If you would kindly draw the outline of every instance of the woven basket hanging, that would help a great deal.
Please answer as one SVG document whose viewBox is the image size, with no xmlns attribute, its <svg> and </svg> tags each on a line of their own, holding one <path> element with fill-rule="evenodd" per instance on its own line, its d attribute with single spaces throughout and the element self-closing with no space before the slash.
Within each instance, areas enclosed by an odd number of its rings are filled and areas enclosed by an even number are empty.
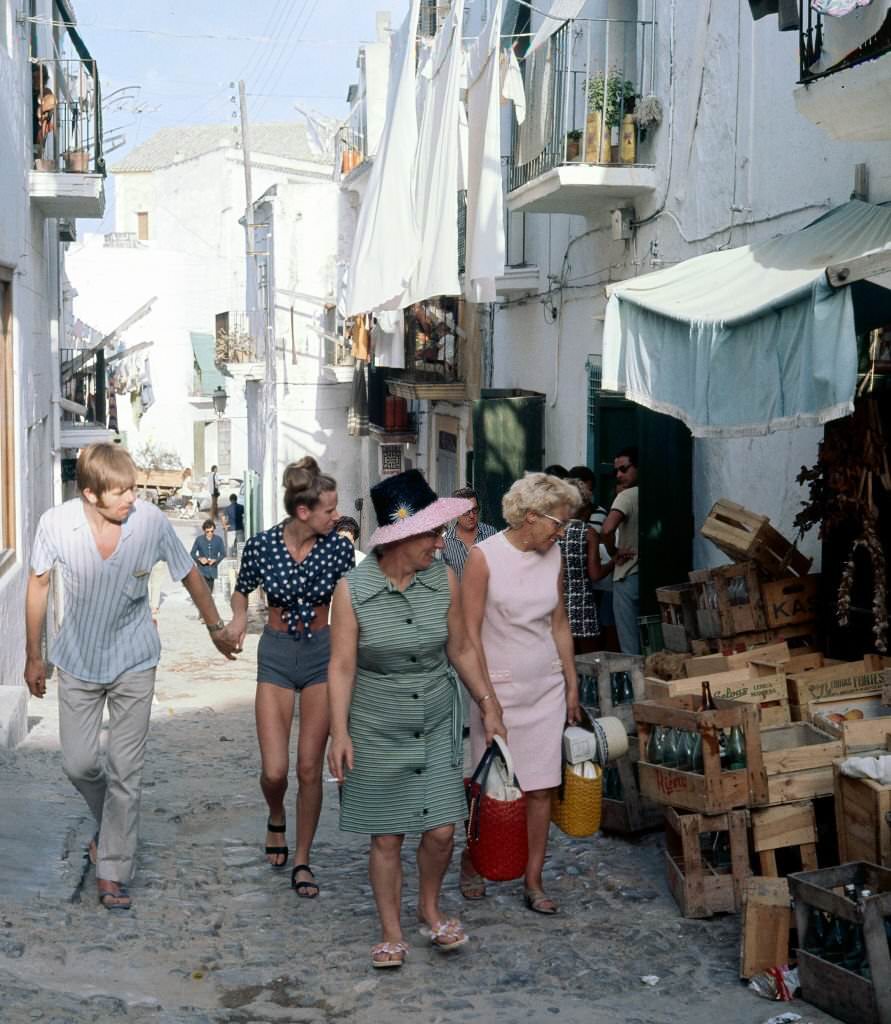
<svg viewBox="0 0 891 1024">
<path fill-rule="evenodd" d="M 595 778 L 584 778 L 573 772 L 568 764 L 563 765 L 563 785 L 555 793 L 552 799 L 551 819 L 565 834 L 575 837 L 586 837 L 594 834 L 600 829 L 602 808 L 602 769 L 598 766 L 594 766 Z"/>
</svg>

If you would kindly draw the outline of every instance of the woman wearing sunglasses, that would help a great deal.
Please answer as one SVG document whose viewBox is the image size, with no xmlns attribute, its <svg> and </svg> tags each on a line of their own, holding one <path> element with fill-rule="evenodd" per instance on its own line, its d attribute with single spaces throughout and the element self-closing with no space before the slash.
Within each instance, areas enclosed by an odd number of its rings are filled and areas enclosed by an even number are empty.
<svg viewBox="0 0 891 1024">
<path fill-rule="evenodd" d="M 542 872 L 547 844 L 553 791 L 561 782 L 561 746 L 564 723 L 579 721 L 578 687 L 572 637 L 563 599 L 563 579 L 559 541 L 573 512 L 582 504 L 578 488 L 545 473 L 530 473 L 513 484 L 503 499 L 502 509 L 509 528 L 470 549 L 462 582 L 462 599 L 469 636 L 483 659 L 495 696 L 500 703 L 518 781 L 527 798 L 528 858 L 524 882 L 526 907 L 543 915 L 557 912 L 557 903 L 543 891 Z M 475 872 L 465 850 L 459 887 L 467 900 L 485 896 L 485 883 Z M 470 709 L 471 763 L 477 763 L 484 752 L 486 738 L 479 710 Z"/>
</svg>

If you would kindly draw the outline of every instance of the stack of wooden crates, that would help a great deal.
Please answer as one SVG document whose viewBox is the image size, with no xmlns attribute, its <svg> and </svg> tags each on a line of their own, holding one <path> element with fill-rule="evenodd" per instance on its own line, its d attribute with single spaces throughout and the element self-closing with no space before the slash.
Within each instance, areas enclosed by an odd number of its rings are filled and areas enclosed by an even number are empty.
<svg viewBox="0 0 891 1024">
<path fill-rule="evenodd" d="M 576 657 L 582 704 L 599 716 L 620 718 L 629 736 L 628 752 L 608 766 L 602 804 L 601 827 L 603 831 L 623 835 L 633 835 L 662 826 L 662 807 L 641 795 L 637 770 L 638 750 L 633 712 L 633 702 L 643 699 L 645 692 L 644 661 L 642 657 L 609 652 L 597 652 Z M 617 702 L 613 701 L 614 685 L 619 682 L 624 689 L 627 678 L 635 699 Z"/>
<path fill-rule="evenodd" d="M 663 642 L 669 651 L 698 653 L 739 651 L 758 645 L 789 639 L 804 647 L 813 640 L 819 576 L 808 574 L 811 562 L 773 528 L 766 518 L 724 498 L 715 504 L 699 532 L 735 561 L 728 565 L 689 572 L 689 582 L 658 588 L 655 595 L 661 611 Z"/>
</svg>

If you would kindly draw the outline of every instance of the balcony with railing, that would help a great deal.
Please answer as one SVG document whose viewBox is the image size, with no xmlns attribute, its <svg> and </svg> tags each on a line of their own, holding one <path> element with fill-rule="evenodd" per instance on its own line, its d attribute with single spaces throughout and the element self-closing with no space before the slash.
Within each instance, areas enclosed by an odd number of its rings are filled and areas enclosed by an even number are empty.
<svg viewBox="0 0 891 1024">
<path fill-rule="evenodd" d="M 227 311 L 215 315 L 215 339 L 214 362 L 219 366 L 232 363 L 249 363 L 258 361 L 257 347 L 250 330 L 249 316 L 246 312 Z"/>
<path fill-rule="evenodd" d="M 29 173 L 29 192 L 32 200 L 47 216 L 71 218 L 99 218 L 104 214 L 105 200 L 104 185 L 105 167 L 102 149 L 101 102 L 99 80 L 95 62 L 91 57 L 55 58 L 32 58 L 33 144 L 33 168 Z"/>
<path fill-rule="evenodd" d="M 341 181 L 350 178 L 356 170 L 368 160 L 368 130 L 366 113 L 367 109 L 364 95 L 360 97 L 354 87 L 351 91 L 349 99 L 352 105 L 349 117 L 338 130 L 336 140 L 336 163 Z"/>
<path fill-rule="evenodd" d="M 799 113 L 836 139 L 855 141 L 891 140 L 891 121 L 886 115 L 891 103 L 891 0 L 877 0 L 842 17 L 824 16 L 812 6 L 811 0 L 799 0 L 799 84 L 795 91 L 795 100 Z"/>
<path fill-rule="evenodd" d="M 524 124 L 513 126 L 511 154 L 507 169 L 507 204 L 509 212 L 585 213 L 598 203 L 626 200 L 652 192 L 656 185 L 656 171 L 651 161 L 652 137 L 662 113 L 653 94 L 653 44 L 655 24 L 652 20 L 589 19 L 567 22 L 521 61 L 527 108 Z"/>
</svg>

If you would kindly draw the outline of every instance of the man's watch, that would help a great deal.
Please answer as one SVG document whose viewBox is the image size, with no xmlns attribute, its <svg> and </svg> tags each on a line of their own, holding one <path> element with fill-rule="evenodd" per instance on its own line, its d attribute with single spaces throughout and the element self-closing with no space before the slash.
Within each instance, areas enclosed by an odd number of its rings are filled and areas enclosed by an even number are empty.
<svg viewBox="0 0 891 1024">
<path fill-rule="evenodd" d="M 221 631 L 225 628 L 225 624 L 221 619 L 217 622 L 212 624 L 210 623 L 205 623 L 207 629 L 209 633 L 215 633 Z"/>
</svg>

